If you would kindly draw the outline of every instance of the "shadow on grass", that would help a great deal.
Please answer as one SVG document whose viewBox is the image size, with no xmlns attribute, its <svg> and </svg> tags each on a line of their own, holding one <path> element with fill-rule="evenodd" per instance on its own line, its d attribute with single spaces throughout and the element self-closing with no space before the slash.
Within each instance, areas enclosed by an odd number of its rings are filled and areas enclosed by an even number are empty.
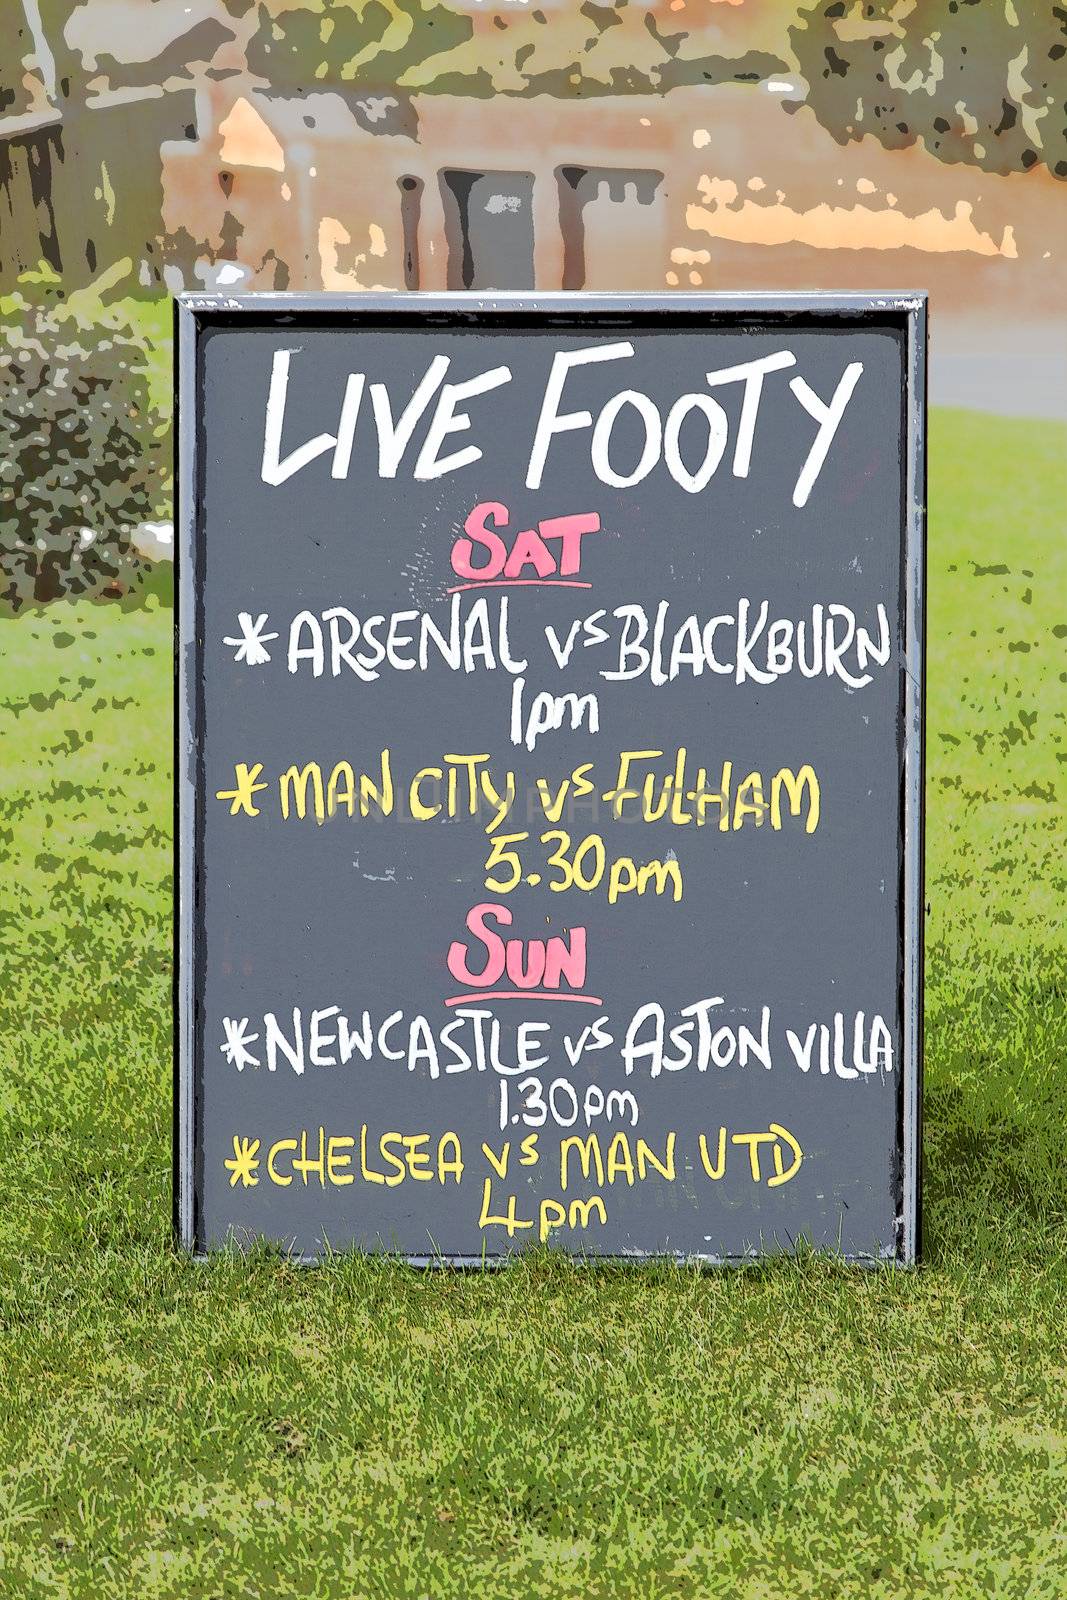
<svg viewBox="0 0 1067 1600">
<path fill-rule="evenodd" d="M 995 981 L 976 980 L 952 993 L 948 983 L 928 989 L 924 1129 L 924 1260 L 933 1263 L 958 1256 L 1063 1254 L 1067 1225 L 1067 1186 L 1064 1182 L 1064 1134 L 1067 1118 L 1067 964 L 1060 954 L 1043 961 L 1034 951 L 1028 971 L 1004 970 Z"/>
</svg>

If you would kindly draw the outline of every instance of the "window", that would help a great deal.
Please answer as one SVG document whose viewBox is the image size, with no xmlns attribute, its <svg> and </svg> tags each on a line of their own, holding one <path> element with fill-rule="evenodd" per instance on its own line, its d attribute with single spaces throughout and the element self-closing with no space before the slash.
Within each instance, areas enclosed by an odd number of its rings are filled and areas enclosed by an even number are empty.
<svg viewBox="0 0 1067 1600">
<path fill-rule="evenodd" d="M 639 287 L 658 280 L 661 251 L 663 172 L 648 169 L 594 168 L 570 165 L 557 168 L 560 224 L 564 242 L 563 290 L 582 289 L 590 276 L 598 288 Z"/>
<path fill-rule="evenodd" d="M 418 235 L 421 212 L 422 195 L 424 186 L 422 180 L 414 176 L 406 175 L 397 180 L 401 198 L 401 217 L 403 245 L 404 288 L 415 291 L 419 288 L 420 270 Z"/>
<path fill-rule="evenodd" d="M 440 177 L 445 216 L 448 257 L 447 282 L 448 289 L 530 289 L 534 287 L 533 177 L 530 173 L 463 170 L 445 170 Z"/>
</svg>

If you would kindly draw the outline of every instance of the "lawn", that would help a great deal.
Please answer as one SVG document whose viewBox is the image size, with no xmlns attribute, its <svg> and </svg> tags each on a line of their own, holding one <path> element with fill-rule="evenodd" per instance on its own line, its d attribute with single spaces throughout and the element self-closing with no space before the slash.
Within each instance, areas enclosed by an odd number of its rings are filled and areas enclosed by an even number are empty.
<svg viewBox="0 0 1067 1600">
<path fill-rule="evenodd" d="M 156 598 L 135 611 L 80 605 L 0 624 L 0 1482 L 0 1595 L 16 1597 L 226 1597 L 673 1600 L 815 1596 L 817 1600 L 1061 1600 L 1067 1592 L 1067 1138 L 1063 806 L 1067 661 L 1067 429 L 944 411 L 932 417 L 930 576 L 925 1264 L 916 1272 L 852 1271 L 820 1259 L 717 1272 L 579 1267 L 541 1255 L 497 1275 L 420 1274 L 397 1264 L 339 1258 L 310 1271 L 268 1257 L 191 1266 L 170 1240 L 171 609 Z"/>
</svg>

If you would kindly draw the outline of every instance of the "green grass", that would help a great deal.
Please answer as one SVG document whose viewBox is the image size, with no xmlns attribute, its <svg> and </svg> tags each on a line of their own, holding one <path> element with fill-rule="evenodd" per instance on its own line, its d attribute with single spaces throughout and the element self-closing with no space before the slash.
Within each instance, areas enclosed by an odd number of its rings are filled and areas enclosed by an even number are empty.
<svg viewBox="0 0 1067 1600">
<path fill-rule="evenodd" d="M 0 1595 L 35 1597 L 454 1597 L 459 1600 L 853 1597 L 857 1600 L 1061 1600 L 1067 1592 L 1067 1271 L 1063 843 L 1067 430 L 942 411 L 932 421 L 930 582 L 926 1263 L 916 1273 L 851 1272 L 820 1259 L 717 1273 L 579 1268 L 542 1256 L 495 1276 L 421 1275 L 395 1264 L 341 1258 L 310 1272 L 267 1258 L 191 1267 L 170 1245 L 170 610 L 66 607 L 0 626 L 0 852 Z"/>
</svg>

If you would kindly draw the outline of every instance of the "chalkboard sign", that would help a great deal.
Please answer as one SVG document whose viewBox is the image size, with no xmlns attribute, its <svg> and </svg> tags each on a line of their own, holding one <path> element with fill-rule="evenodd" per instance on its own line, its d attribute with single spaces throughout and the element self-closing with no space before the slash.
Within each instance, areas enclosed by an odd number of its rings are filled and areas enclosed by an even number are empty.
<svg viewBox="0 0 1067 1600">
<path fill-rule="evenodd" d="M 860 1262 L 916 1259 L 921 1050 L 924 298 L 920 297 L 254 296 L 180 301 L 180 497 L 177 751 L 179 847 L 175 1203 L 180 1240 L 196 1253 L 267 1238 L 304 1260 L 341 1248 L 394 1252 L 418 1262 L 494 1263 L 538 1243 L 586 1256 L 735 1261 L 812 1244 Z"/>
</svg>

